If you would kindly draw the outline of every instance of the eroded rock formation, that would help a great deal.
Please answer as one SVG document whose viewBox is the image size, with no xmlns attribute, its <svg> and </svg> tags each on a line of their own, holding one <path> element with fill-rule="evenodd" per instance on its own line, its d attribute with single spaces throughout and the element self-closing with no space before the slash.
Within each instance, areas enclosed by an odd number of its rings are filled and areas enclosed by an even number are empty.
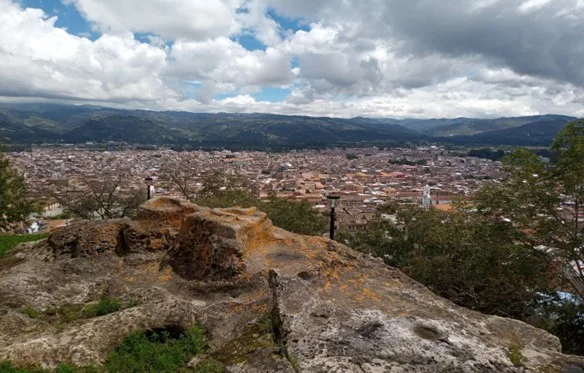
<svg viewBox="0 0 584 373">
<path fill-rule="evenodd" d="M 157 199 L 144 205 L 138 219 L 79 223 L 58 232 L 39 244 L 21 246 L 13 255 L 0 260 L 0 360 L 8 359 L 19 365 L 36 364 L 51 368 L 64 361 L 80 365 L 101 364 L 112 349 L 131 331 L 203 324 L 210 336 L 210 354 L 196 359 L 210 358 L 222 362 L 229 372 L 582 372 L 583 358 L 561 355 L 558 339 L 543 331 L 514 320 L 484 315 L 461 308 L 437 296 L 396 269 L 326 238 L 296 235 L 274 227 L 264 213 L 251 209 L 208 209 L 170 199 Z M 105 293 L 134 301 L 133 306 L 104 316 L 56 323 L 49 316 L 32 318 L 22 313 L 24 307 L 33 308 L 45 316 L 50 310 L 78 307 L 98 299 Z M 510 348 L 520 351 L 522 361 L 520 366 L 510 358 Z"/>
</svg>

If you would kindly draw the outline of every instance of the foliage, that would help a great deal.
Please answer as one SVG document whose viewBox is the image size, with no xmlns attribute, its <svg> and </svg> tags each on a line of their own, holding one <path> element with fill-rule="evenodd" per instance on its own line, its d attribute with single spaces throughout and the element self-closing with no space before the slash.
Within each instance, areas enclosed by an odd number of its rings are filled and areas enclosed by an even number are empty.
<svg viewBox="0 0 584 373">
<path fill-rule="evenodd" d="M 496 150 L 493 150 L 489 148 L 483 148 L 479 149 L 470 149 L 467 155 L 470 157 L 476 157 L 480 158 L 489 159 L 493 161 L 498 161 L 502 160 L 505 155 L 506 154 L 504 150 L 500 149 Z"/>
<path fill-rule="evenodd" d="M 572 287 L 574 292 L 584 299 L 584 268 L 580 265 L 584 259 L 581 249 L 584 245 L 582 224 L 580 215 L 584 196 L 584 119 L 569 124 L 558 135 L 552 146 L 555 156 L 550 164 L 543 163 L 538 156 L 527 150 L 519 149 L 504 159 L 503 177 L 500 182 L 489 184 L 480 190 L 476 197 L 476 208 L 483 217 L 492 221 L 499 220 L 504 217 L 510 219 L 518 235 L 516 239 L 533 249 L 544 251 L 548 256 L 557 277 Z M 574 213 L 569 212 L 563 205 L 569 204 L 573 207 Z"/>
<path fill-rule="evenodd" d="M 47 371 L 43 369 L 31 367 L 32 368 L 16 368 L 11 362 L 7 361 L 0 361 L 0 372 L 5 373 L 47 373 Z"/>
<path fill-rule="evenodd" d="M 28 307 L 24 307 L 21 311 L 24 315 L 25 314 L 31 318 L 35 319 L 38 318 L 39 314 L 37 310 L 31 307 L 27 306 Z"/>
<path fill-rule="evenodd" d="M 43 239 L 47 237 L 47 234 L 40 234 L 20 235 L 16 235 L 0 234 L 0 257 L 4 256 L 7 252 L 22 243 L 35 241 Z"/>
<path fill-rule="evenodd" d="M 339 240 L 356 249 L 381 257 L 390 265 L 400 268 L 411 277 L 427 286 L 436 293 L 458 304 L 481 312 L 516 318 L 525 318 L 531 313 L 527 303 L 535 297 L 536 291 L 547 291 L 547 258 L 541 253 L 515 242 L 516 233 L 512 226 L 502 221 L 490 221 L 463 210 L 447 213 L 435 210 L 423 210 L 416 207 L 400 207 L 396 212 L 396 223 L 380 217 L 365 230 L 354 234 L 340 233 Z M 385 209 L 395 211 L 395 206 Z M 389 212 L 382 210 L 380 214 Z"/>
<path fill-rule="evenodd" d="M 516 367 L 522 367 L 523 365 L 524 358 L 521 353 L 521 349 L 519 345 L 515 344 L 514 344 L 510 346 L 508 350 L 507 355 L 512 364 Z"/>
<path fill-rule="evenodd" d="M 220 363 L 216 361 L 206 361 L 200 363 L 195 366 L 194 371 L 196 373 L 222 373 L 226 372 L 224 366 Z"/>
<path fill-rule="evenodd" d="M 205 175 L 202 180 L 202 187 L 198 194 L 202 198 L 208 197 L 219 194 L 226 191 L 238 191 L 245 192 L 252 196 L 256 195 L 256 185 L 248 178 L 242 175 L 237 174 L 233 175 L 228 174 L 221 170 L 215 170 Z"/>
<path fill-rule="evenodd" d="M 78 367 L 66 364 L 60 364 L 55 372 L 59 373 L 102 373 L 106 372 L 127 373 L 157 372 L 164 373 L 172 373 L 183 370 L 192 357 L 203 352 L 207 348 L 204 331 L 200 326 L 194 326 L 183 331 L 167 330 L 138 332 L 131 333 L 114 351 L 110 353 L 103 367 Z M 47 370 L 34 367 L 16 368 L 10 361 L 1 361 L 0 366 L 0 373 L 48 373 Z M 195 372 L 202 373 L 224 373 L 223 367 L 217 362 L 210 361 L 204 364 L 200 364 L 195 368 Z"/>
<path fill-rule="evenodd" d="M 349 160 L 354 160 L 358 159 L 358 156 L 356 154 L 352 153 L 348 153 L 347 155 L 346 153 L 346 159 Z"/>
<path fill-rule="evenodd" d="M 109 178 L 104 178 L 104 180 L 94 180 L 80 176 L 78 185 L 74 188 L 66 187 L 51 195 L 65 208 L 67 213 L 77 216 L 83 219 L 92 220 L 97 217 L 104 219 L 109 219 L 130 217 L 136 212 L 138 207 L 146 200 L 146 195 L 145 190 L 138 188 L 123 190 L 127 182 L 125 175 Z"/>
<path fill-rule="evenodd" d="M 237 206 L 245 208 L 256 207 L 267 214 L 274 224 L 279 227 L 295 233 L 311 235 L 317 235 L 326 231 L 327 219 L 319 214 L 304 200 L 299 202 L 273 196 L 264 202 L 257 197 L 257 186 L 243 175 L 229 175 L 220 170 L 211 172 L 203 176 L 201 180 L 202 186 L 198 192 L 193 189 L 195 172 L 191 170 L 182 172 L 175 170 L 169 175 L 170 181 L 181 193 L 184 197 L 200 205 L 215 208 L 224 208 Z"/>
<path fill-rule="evenodd" d="M 185 161 L 179 164 L 170 164 L 165 166 L 166 172 L 166 177 L 168 180 L 168 189 L 176 189 L 183 197 L 189 201 L 194 202 L 197 196 L 197 187 L 195 181 L 198 175 L 197 167 L 193 164 Z"/>
<path fill-rule="evenodd" d="M 234 207 L 236 206 L 246 208 L 256 206 L 260 203 L 259 199 L 254 196 L 249 192 L 241 190 L 221 190 L 211 195 L 203 196 L 196 199 L 195 202 L 200 205 L 212 208 L 221 208 Z"/>
<path fill-rule="evenodd" d="M 83 312 L 85 317 L 89 317 L 88 318 L 100 316 L 112 313 L 119 311 L 122 307 L 122 303 L 120 299 L 114 297 L 104 296 L 98 302 L 87 307 Z"/>
<path fill-rule="evenodd" d="M 194 327 L 186 329 L 177 336 L 171 335 L 168 331 L 152 332 L 138 332 L 130 334 L 107 359 L 106 365 L 110 372 L 175 372 L 187 364 L 192 357 L 204 351 L 206 345 L 204 332 L 201 327 Z"/>
<path fill-rule="evenodd" d="M 557 293 L 550 295 L 541 294 L 534 302 L 533 305 L 536 311 L 531 323 L 540 328 L 544 329 L 558 337 L 562 344 L 562 352 L 569 354 L 584 355 L 584 304 L 575 301 L 570 297 L 566 297 L 566 293 Z"/>
<path fill-rule="evenodd" d="M 25 197 L 26 185 L 24 178 L 13 168 L 9 159 L 0 150 L 0 228 L 7 228 L 11 223 L 18 222 L 25 220 L 29 213 L 32 212 L 32 207 Z"/>
<path fill-rule="evenodd" d="M 313 235 L 319 235 L 326 231 L 327 227 L 327 219 L 321 215 L 305 200 L 298 202 L 282 198 L 270 197 L 267 201 L 260 203 L 258 207 L 265 212 L 272 221 L 274 225 L 289 231 L 300 234 Z"/>
</svg>

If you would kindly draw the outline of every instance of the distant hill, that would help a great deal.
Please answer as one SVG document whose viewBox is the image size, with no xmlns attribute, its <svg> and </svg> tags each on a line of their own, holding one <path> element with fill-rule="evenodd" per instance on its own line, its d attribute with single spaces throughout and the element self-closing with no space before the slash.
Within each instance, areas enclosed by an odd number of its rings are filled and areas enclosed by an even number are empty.
<svg viewBox="0 0 584 373">
<path fill-rule="evenodd" d="M 570 119 L 562 118 L 556 118 L 545 121 L 539 121 L 530 123 L 516 127 L 480 133 L 473 136 L 460 136 L 455 138 L 451 138 L 450 141 L 459 144 L 475 144 L 479 145 L 484 144 L 512 145 L 525 146 L 549 146 L 556 134 L 563 129 Z"/>
<path fill-rule="evenodd" d="M 138 144 L 170 144 L 180 142 L 184 136 L 182 132 L 178 130 L 166 127 L 163 125 L 147 119 L 130 116 L 112 115 L 110 116 L 87 120 L 84 124 L 69 131 L 63 135 L 63 141 L 67 143 L 102 142 L 124 142 Z"/>
<path fill-rule="evenodd" d="M 397 145 L 439 143 L 492 145 L 547 145 L 564 125 L 575 118 L 556 115 L 490 119 L 457 118 L 449 119 L 403 119 L 358 117 L 346 119 L 324 117 L 290 116 L 270 114 L 199 113 L 164 111 L 126 110 L 87 105 L 25 104 L 2 104 L 0 108 L 0 144 L 71 143 L 86 143 L 124 142 L 132 144 L 173 145 L 188 148 L 281 149 L 314 147 L 355 146 L 393 146 Z"/>
<path fill-rule="evenodd" d="M 481 133 L 518 127 L 532 123 L 541 122 L 548 122 L 557 120 L 568 122 L 577 118 L 558 115 L 541 115 L 539 116 L 533 116 L 487 119 L 462 118 L 458 118 L 450 120 L 430 120 L 425 123 L 421 123 L 417 124 L 417 130 L 436 137 L 461 136 L 469 136 Z M 432 124 L 432 128 L 427 126 Z M 441 121 L 445 123 L 438 124 Z"/>
</svg>

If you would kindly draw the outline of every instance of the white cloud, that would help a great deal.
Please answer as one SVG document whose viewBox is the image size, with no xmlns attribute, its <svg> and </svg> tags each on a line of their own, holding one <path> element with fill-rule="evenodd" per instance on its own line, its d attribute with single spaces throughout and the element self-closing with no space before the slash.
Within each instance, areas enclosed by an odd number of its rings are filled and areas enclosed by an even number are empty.
<svg viewBox="0 0 584 373">
<path fill-rule="evenodd" d="M 518 7 L 518 11 L 523 12 L 528 12 L 540 9 L 549 4 L 552 0 L 528 0 L 524 2 Z"/>
<path fill-rule="evenodd" d="M 201 40 L 229 35 L 237 30 L 238 26 L 235 20 L 236 9 L 241 5 L 239 0 L 151 0 L 147 1 L 139 0 L 65 0 L 66 2 L 75 4 L 79 11 L 102 32 L 134 32 L 153 33 L 169 39 L 187 38 Z"/>
<path fill-rule="evenodd" d="M 61 0 L 74 4 L 101 35 L 95 40 L 73 35 L 55 26 L 55 20 L 37 9 L 24 9 L 13 0 L 0 0 L 0 97 L 77 100 L 129 107 L 202 111 L 231 111 L 344 116 L 408 116 L 425 117 L 518 115 L 549 112 L 584 116 L 584 50 L 580 38 L 584 31 L 584 0 L 494 0 L 433 2 L 417 0 L 321 1 L 296 0 Z M 290 96 L 281 102 L 257 101 L 252 95 L 267 86 L 292 88 Z M 269 9 L 284 17 L 301 17 L 306 30 L 288 31 L 268 15 Z M 247 51 L 237 40 L 245 35 L 251 35 L 268 47 L 264 50 Z M 140 42 L 133 35 L 138 32 L 146 34 L 149 42 Z M 216 100 L 217 94 L 230 94 L 230 98 Z"/>
<path fill-rule="evenodd" d="M 153 99 L 177 94 L 165 87 L 157 72 L 167 63 L 165 51 L 136 41 L 131 34 L 116 36 L 104 35 L 95 41 L 69 34 L 65 30 L 54 27 L 55 18 L 47 18 L 42 11 L 34 9 L 21 9 L 14 3 L 3 1 L 0 5 L 0 85 L 3 95 L 48 97 L 64 97 L 91 100 L 115 101 L 133 99 Z"/>
</svg>

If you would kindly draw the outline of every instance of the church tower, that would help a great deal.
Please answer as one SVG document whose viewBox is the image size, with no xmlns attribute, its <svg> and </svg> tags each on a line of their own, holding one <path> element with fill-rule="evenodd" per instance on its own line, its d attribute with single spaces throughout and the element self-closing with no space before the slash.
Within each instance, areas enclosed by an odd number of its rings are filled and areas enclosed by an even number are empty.
<svg viewBox="0 0 584 373">
<path fill-rule="evenodd" d="M 431 205 L 431 192 L 430 187 L 428 184 L 424 187 L 423 191 L 422 202 L 422 208 L 427 209 L 429 209 Z"/>
</svg>

